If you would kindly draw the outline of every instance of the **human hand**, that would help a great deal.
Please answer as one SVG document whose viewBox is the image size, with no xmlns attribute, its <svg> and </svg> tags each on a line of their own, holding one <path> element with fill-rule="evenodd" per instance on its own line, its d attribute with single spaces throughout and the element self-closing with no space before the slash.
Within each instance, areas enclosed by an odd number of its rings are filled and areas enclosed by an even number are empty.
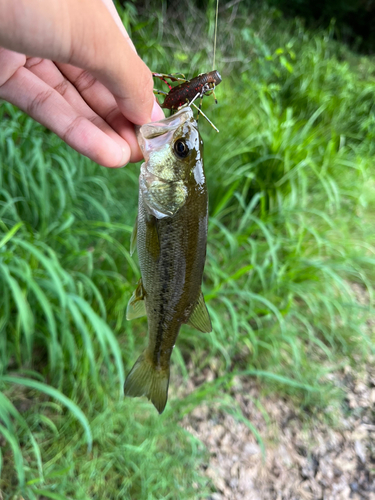
<svg viewBox="0 0 375 500">
<path fill-rule="evenodd" d="M 152 90 L 153 85 L 151 72 L 139 57 L 119 18 L 111 0 L 61 0 L 52 2 L 48 0 L 11 0 L 0 0 L 0 98 L 16 105 L 55 133 L 76 150 L 105 167 L 119 167 L 142 158 L 132 124 L 141 124 L 164 118 L 163 112 L 155 102 Z"/>
</svg>

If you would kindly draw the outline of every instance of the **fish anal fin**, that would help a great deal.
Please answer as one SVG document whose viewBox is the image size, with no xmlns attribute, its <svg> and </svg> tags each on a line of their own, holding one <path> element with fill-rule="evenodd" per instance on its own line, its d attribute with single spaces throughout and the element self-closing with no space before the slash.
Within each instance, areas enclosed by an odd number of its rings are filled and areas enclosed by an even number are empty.
<svg viewBox="0 0 375 500">
<path fill-rule="evenodd" d="M 167 401 L 168 394 L 169 376 L 170 372 L 169 367 L 166 369 L 158 369 L 153 362 L 146 349 L 141 355 L 136 362 L 126 379 L 124 387 L 124 395 L 132 397 L 137 397 L 146 396 L 154 405 L 160 414 L 164 411 Z"/>
<path fill-rule="evenodd" d="M 145 296 L 143 287 L 141 278 L 137 286 L 130 299 L 127 306 L 126 317 L 128 321 L 134 319 L 139 318 L 146 315 L 146 310 L 144 298 Z"/>
<path fill-rule="evenodd" d="M 131 236 L 130 249 L 130 255 L 132 256 L 135 251 L 137 243 L 138 222 L 138 215 L 137 215 L 133 229 Z"/>
<path fill-rule="evenodd" d="M 204 333 L 208 333 L 212 331 L 212 327 L 210 318 L 204 298 L 201 290 L 197 302 L 191 314 L 187 323 L 189 325 Z"/>
</svg>

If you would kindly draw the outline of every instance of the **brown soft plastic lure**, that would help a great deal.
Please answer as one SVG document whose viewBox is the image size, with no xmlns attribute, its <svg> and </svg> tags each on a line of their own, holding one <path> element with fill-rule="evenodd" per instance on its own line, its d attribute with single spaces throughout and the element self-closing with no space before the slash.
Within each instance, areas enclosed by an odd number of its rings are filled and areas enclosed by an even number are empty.
<svg viewBox="0 0 375 500">
<path fill-rule="evenodd" d="M 202 98 L 205 95 L 213 94 L 217 103 L 214 91 L 215 87 L 220 84 L 222 80 L 220 74 L 216 69 L 210 72 L 201 74 L 189 80 L 182 75 L 183 78 L 170 74 L 157 73 L 153 73 L 153 76 L 158 78 L 168 85 L 170 91 L 166 93 L 156 90 L 155 93 L 159 93 L 165 96 L 164 102 L 160 107 L 173 110 L 179 109 L 182 106 L 193 101 L 197 94 Z M 168 82 L 167 79 L 173 82 L 182 82 L 175 86 L 171 86 Z"/>
<path fill-rule="evenodd" d="M 126 379 L 124 390 L 126 396 L 145 396 L 150 399 L 160 413 L 164 410 L 167 400 L 171 356 L 181 325 L 187 323 L 203 332 L 211 332 L 211 323 L 201 290 L 206 251 L 208 212 L 208 197 L 203 166 L 203 144 L 191 108 L 186 106 L 168 119 L 144 125 L 137 130 L 138 141 L 146 161 L 141 165 L 138 215 L 131 242 L 131 253 L 137 244 L 141 272 L 141 279 L 128 304 L 127 319 L 132 319 L 147 315 L 149 339 L 147 348 L 140 356 Z"/>
<path fill-rule="evenodd" d="M 220 84 L 222 80 L 220 74 L 216 69 L 210 72 L 201 74 L 189 80 L 182 74 L 174 74 L 153 73 L 153 76 L 160 79 L 169 86 L 169 93 L 154 88 L 154 93 L 166 96 L 160 107 L 172 110 L 177 110 L 186 105 L 194 106 L 198 111 L 197 120 L 201 114 L 218 133 L 219 131 L 216 127 L 203 112 L 201 108 L 202 104 L 202 100 L 205 95 L 213 95 L 217 105 L 217 101 L 214 90 L 216 86 Z M 193 103 L 200 96 L 199 108 Z M 167 80 L 174 82 L 180 82 L 175 86 L 170 85 Z"/>
</svg>

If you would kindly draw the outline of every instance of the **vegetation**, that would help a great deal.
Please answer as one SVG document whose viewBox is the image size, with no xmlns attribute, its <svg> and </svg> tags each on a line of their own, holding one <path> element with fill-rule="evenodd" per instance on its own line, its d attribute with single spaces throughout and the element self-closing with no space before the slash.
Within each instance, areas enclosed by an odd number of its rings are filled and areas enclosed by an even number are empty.
<svg viewBox="0 0 375 500">
<path fill-rule="evenodd" d="M 335 0 L 328 2 L 321 0 L 268 0 L 269 5 L 273 5 L 280 9 L 288 16 L 299 16 L 310 25 L 319 25 L 327 28 L 331 23 L 335 30 L 335 36 L 339 40 L 350 44 L 361 50 L 369 53 L 373 52 L 375 39 L 371 27 L 374 21 L 375 11 L 375 4 L 374 0 Z"/>
<path fill-rule="evenodd" d="M 187 327 L 181 331 L 173 357 L 170 400 L 162 417 L 146 401 L 121 398 L 124 378 L 145 343 L 146 320 L 125 321 L 126 305 L 139 277 L 137 262 L 129 254 L 129 241 L 137 205 L 138 165 L 109 171 L 78 155 L 45 129 L 5 102 L 0 105 L 0 412 L 0 491 L 4 499 L 162 499 L 208 498 L 211 487 L 200 471 L 207 455 L 200 442 L 180 425 L 182 418 L 203 401 L 246 421 L 231 396 L 230 387 L 234 376 L 259 377 L 265 389 L 297 399 L 310 413 L 340 403 L 340 391 L 331 385 L 328 374 L 342 365 L 364 361 L 374 344 L 364 326 L 373 298 L 375 185 L 372 170 L 375 124 L 372 114 L 375 66 L 371 59 L 358 56 L 331 40 L 330 32 L 309 33 L 298 22 L 284 21 L 276 10 L 240 12 L 237 4 L 219 10 L 217 65 L 224 78 L 217 92 L 219 107 L 206 97 L 204 109 L 221 131 L 217 134 L 201 121 L 210 200 L 210 225 L 204 291 L 214 326 L 212 334 L 202 334 Z M 161 10 L 152 20 L 129 3 L 120 12 L 142 57 L 154 70 L 192 74 L 212 69 L 213 2 L 205 15 L 189 4 L 183 12 Z M 205 382 L 188 395 L 182 390 L 188 379 L 209 367 L 216 377 L 212 382 Z M 370 306 L 359 304 L 351 288 L 354 282 L 368 290 Z"/>
</svg>

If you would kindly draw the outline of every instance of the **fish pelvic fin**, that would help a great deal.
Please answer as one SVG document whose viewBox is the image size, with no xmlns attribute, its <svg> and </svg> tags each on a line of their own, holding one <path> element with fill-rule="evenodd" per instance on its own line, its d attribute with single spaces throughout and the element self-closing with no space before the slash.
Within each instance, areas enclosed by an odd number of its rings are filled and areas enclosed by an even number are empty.
<svg viewBox="0 0 375 500">
<path fill-rule="evenodd" d="M 154 405 L 160 414 L 164 411 L 167 401 L 170 370 L 168 365 L 168 369 L 160 369 L 156 367 L 152 359 L 148 354 L 146 349 L 137 360 L 125 381 L 124 390 L 124 395 L 132 397 L 137 397 L 146 396 Z"/>
</svg>

